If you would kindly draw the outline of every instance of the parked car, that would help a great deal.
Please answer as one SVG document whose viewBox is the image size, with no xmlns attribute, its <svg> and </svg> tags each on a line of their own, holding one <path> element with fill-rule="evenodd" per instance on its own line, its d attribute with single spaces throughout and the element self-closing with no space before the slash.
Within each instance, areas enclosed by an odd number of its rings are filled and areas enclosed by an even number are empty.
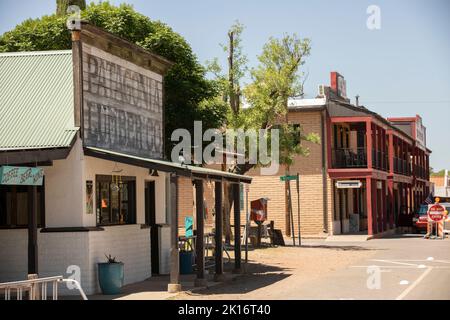
<svg viewBox="0 0 450 320">
<path fill-rule="evenodd" d="M 426 205 L 421 205 L 417 212 L 415 214 L 413 218 L 413 223 L 414 229 L 416 233 L 419 232 L 427 231 L 428 215 L 427 217 L 428 209 L 428 205 L 424 204 Z"/>
<path fill-rule="evenodd" d="M 413 224 L 416 232 L 427 232 L 428 214 L 427 216 L 428 210 L 428 205 L 424 204 L 426 205 L 421 205 L 419 209 L 416 213 L 413 218 Z M 439 203 L 444 207 L 445 207 L 448 212 L 450 212 L 450 203 Z"/>
</svg>

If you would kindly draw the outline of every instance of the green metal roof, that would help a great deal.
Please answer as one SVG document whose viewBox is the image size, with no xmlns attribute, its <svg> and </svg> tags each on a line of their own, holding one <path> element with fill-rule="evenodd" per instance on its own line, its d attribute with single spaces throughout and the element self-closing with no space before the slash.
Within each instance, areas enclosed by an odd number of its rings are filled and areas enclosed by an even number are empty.
<svg viewBox="0 0 450 320">
<path fill-rule="evenodd" d="M 78 129 L 74 126 L 72 51 L 46 51 L 44 52 L 0 53 L 0 151 L 69 147 L 75 136 Z"/>
</svg>

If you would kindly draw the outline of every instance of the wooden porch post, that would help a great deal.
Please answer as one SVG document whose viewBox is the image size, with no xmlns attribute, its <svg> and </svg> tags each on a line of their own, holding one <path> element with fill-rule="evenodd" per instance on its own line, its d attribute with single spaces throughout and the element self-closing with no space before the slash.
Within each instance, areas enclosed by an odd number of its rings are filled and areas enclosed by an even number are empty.
<svg viewBox="0 0 450 320">
<path fill-rule="evenodd" d="M 215 275 L 214 280 L 219 282 L 224 280 L 223 273 L 223 232 L 222 209 L 222 182 L 216 180 L 215 185 L 215 252 Z"/>
<path fill-rule="evenodd" d="M 395 203 L 394 186 L 394 182 L 391 178 L 388 182 L 388 186 L 390 203 L 390 209 L 391 213 L 389 218 L 390 229 L 394 228 L 394 221 Z"/>
<path fill-rule="evenodd" d="M 367 164 L 369 169 L 372 168 L 373 168 L 373 160 L 372 153 L 373 143 L 372 126 L 371 121 L 367 121 L 366 124 L 366 130 L 367 150 Z"/>
<path fill-rule="evenodd" d="M 205 278 L 204 240 L 204 214 L 203 191 L 203 180 L 195 180 L 196 198 L 196 241 L 195 245 L 196 253 L 196 258 L 197 276 L 195 280 L 195 287 L 203 287 L 207 285 L 207 282 Z"/>
<path fill-rule="evenodd" d="M 236 183 L 233 186 L 234 213 L 234 245 L 235 263 L 235 267 L 233 271 L 235 273 L 241 273 L 241 241 L 240 218 L 240 184 Z"/>
<path fill-rule="evenodd" d="M 367 221 L 368 231 L 368 235 L 371 236 L 373 235 L 373 230 L 372 203 L 372 179 L 370 178 L 366 178 L 366 193 L 367 213 Z"/>
<path fill-rule="evenodd" d="M 383 204 L 382 205 L 382 210 L 383 224 L 382 222 L 383 232 L 386 231 L 387 231 L 387 212 L 389 196 L 386 196 L 387 190 L 387 184 L 385 180 L 383 180 L 382 183 L 382 195 L 381 199 Z"/>
<path fill-rule="evenodd" d="M 167 203 L 169 207 L 171 231 L 171 238 L 170 261 L 170 281 L 168 285 L 168 293 L 175 293 L 181 291 L 180 277 L 179 266 L 179 251 L 178 242 L 179 240 L 178 231 L 178 178 L 175 174 L 170 174 L 168 192 L 169 190 L 169 200 Z"/>
<path fill-rule="evenodd" d="M 29 186 L 28 189 L 28 274 L 38 274 L 38 254 L 37 231 L 37 186 Z"/>
</svg>

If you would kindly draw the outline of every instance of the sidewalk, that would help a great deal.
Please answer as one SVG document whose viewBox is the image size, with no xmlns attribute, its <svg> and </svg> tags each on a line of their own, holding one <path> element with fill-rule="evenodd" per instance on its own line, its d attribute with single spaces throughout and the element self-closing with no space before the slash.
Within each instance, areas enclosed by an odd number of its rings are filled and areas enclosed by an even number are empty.
<svg viewBox="0 0 450 320">
<path fill-rule="evenodd" d="M 161 276 L 154 276 L 144 281 L 124 286 L 122 290 L 123 293 L 118 295 L 102 295 L 104 294 L 89 295 L 87 300 L 164 300 L 172 298 L 178 295 L 180 293 L 168 293 L 167 288 L 169 281 L 169 275 L 163 275 Z M 210 274 L 205 276 L 207 280 L 207 287 L 194 287 L 195 274 L 190 275 L 181 275 L 180 279 L 182 287 L 182 292 L 194 292 L 201 289 L 210 288 L 225 283 L 223 282 L 214 282 L 214 274 Z M 225 282 L 231 281 L 240 275 L 228 273 L 224 273 L 225 278 Z M 65 296 L 60 298 L 63 300 L 68 300 L 79 299 L 79 296 Z"/>
</svg>

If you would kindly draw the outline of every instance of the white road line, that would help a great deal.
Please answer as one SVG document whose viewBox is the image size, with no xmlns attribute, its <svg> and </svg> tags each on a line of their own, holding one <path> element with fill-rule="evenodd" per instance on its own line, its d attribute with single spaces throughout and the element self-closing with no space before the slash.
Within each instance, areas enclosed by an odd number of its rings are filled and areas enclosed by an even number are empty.
<svg viewBox="0 0 450 320">
<path fill-rule="evenodd" d="M 387 260 L 369 260 L 371 261 L 378 262 L 382 262 L 394 264 L 409 266 L 414 266 L 418 267 L 418 265 L 416 264 L 414 264 L 402 262 Z"/>
<path fill-rule="evenodd" d="M 377 266 L 375 267 L 390 269 L 414 269 L 418 270 L 428 268 L 430 267 L 428 266 L 418 265 L 420 266 Z M 350 268 L 365 268 L 374 267 L 374 265 L 368 265 L 364 266 L 350 266 Z M 442 266 L 443 267 L 438 266 L 434 266 L 431 268 L 436 269 L 450 269 L 450 267 Z"/>
<path fill-rule="evenodd" d="M 402 300 L 418 285 L 433 269 L 433 267 L 429 267 L 416 281 L 399 295 L 396 299 L 397 300 Z"/>
</svg>

